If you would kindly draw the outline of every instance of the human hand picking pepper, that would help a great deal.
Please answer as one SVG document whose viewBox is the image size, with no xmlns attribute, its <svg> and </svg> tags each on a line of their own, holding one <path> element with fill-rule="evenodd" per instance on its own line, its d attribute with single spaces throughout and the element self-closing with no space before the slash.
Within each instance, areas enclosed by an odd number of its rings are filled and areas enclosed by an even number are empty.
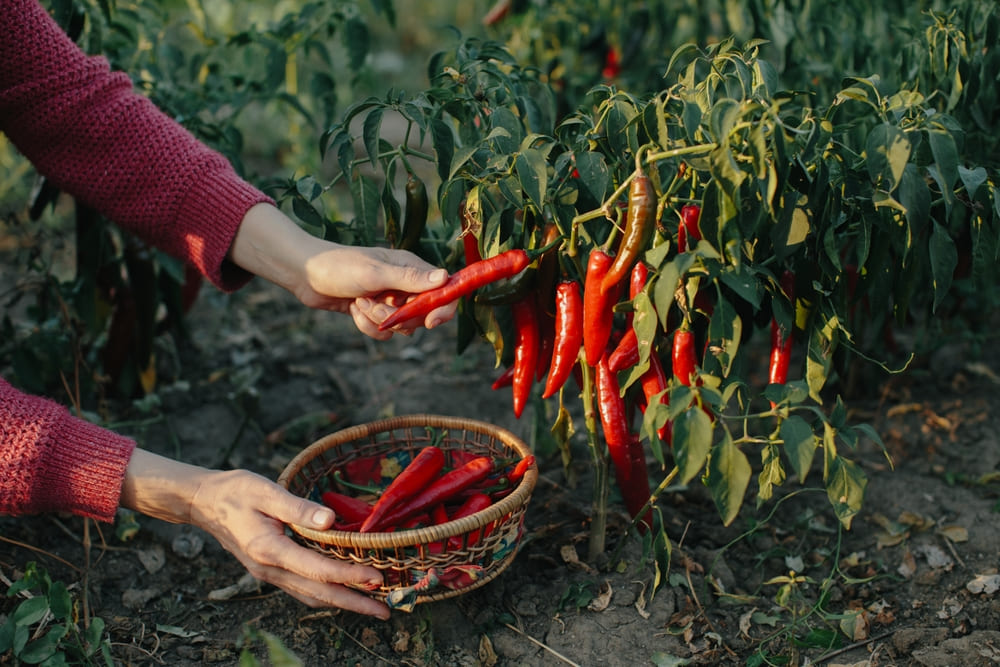
<svg viewBox="0 0 1000 667">
<path fill-rule="evenodd" d="M 381 324 L 412 296 L 442 286 L 448 279 L 447 271 L 433 266 L 408 251 L 374 247 L 345 246 L 320 239 L 307 233 L 271 204 L 263 203 L 253 207 L 246 213 L 230 249 L 229 258 L 239 266 L 288 290 L 306 306 L 349 314 L 361 332 L 375 339 L 384 340 L 396 333 L 410 334 L 417 326 L 436 327 L 452 318 L 458 305 L 454 302 L 443 303 L 419 316 L 396 322 L 390 327 L 379 328 Z"/>
</svg>

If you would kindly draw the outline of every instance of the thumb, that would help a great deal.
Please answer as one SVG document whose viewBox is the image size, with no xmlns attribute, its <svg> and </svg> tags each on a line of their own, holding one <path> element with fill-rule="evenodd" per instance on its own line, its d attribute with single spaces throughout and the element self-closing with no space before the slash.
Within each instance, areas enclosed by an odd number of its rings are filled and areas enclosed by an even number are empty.
<svg viewBox="0 0 1000 667">
<path fill-rule="evenodd" d="M 333 510 L 322 505 L 294 495 L 277 486 L 278 496 L 268 503 L 269 513 L 275 518 L 285 523 L 292 523 L 316 530 L 326 530 L 331 527 L 336 516 Z"/>
</svg>

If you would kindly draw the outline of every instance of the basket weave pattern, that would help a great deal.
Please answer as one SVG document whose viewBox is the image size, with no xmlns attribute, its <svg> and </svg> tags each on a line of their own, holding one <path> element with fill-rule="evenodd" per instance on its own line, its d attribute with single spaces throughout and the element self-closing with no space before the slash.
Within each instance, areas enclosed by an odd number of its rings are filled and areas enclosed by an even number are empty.
<svg viewBox="0 0 1000 667">
<path fill-rule="evenodd" d="M 453 573 L 464 568 L 476 571 L 473 578 L 415 593 L 414 603 L 443 599 L 479 588 L 493 579 L 509 566 L 515 555 L 522 532 L 525 512 L 539 474 L 533 465 L 512 491 L 489 507 L 470 516 L 442 524 L 395 532 L 365 533 L 337 530 L 319 531 L 296 525 L 289 526 L 298 540 L 317 551 L 338 560 L 373 566 L 383 572 L 384 586 L 366 593 L 385 599 L 400 590 L 419 589 L 429 572 Z M 277 482 L 299 497 L 308 497 L 336 471 L 352 461 L 402 452 L 415 456 L 418 451 L 431 444 L 438 445 L 447 455 L 456 451 L 502 459 L 518 459 L 532 454 L 527 445 L 508 431 L 482 421 L 434 415 L 408 415 L 357 425 L 323 437 L 305 449 L 288 464 Z M 431 553 L 430 544 L 438 546 L 437 553 Z"/>
</svg>

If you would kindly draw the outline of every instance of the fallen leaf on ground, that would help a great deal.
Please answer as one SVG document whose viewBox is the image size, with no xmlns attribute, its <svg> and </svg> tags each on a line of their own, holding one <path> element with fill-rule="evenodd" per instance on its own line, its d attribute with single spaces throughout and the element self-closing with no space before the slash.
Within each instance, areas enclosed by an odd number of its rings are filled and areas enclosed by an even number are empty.
<svg viewBox="0 0 1000 667">
<path fill-rule="evenodd" d="M 981 594 L 992 595 L 1000 589 L 1000 574 L 990 574 L 986 575 L 978 575 L 966 584 L 966 588 L 972 593 L 977 594 Z"/>
<path fill-rule="evenodd" d="M 260 589 L 260 582 L 247 571 L 235 584 L 218 589 L 209 592 L 207 597 L 211 600 L 227 600 L 237 595 L 258 592 Z"/>
<path fill-rule="evenodd" d="M 951 525 L 947 526 L 942 526 L 938 528 L 937 532 L 952 542 L 958 543 L 967 542 L 969 538 L 969 535 L 967 529 L 961 526 L 955 525 Z"/>
<path fill-rule="evenodd" d="M 601 586 L 601 590 L 597 597 L 591 600 L 587 607 L 591 611 L 601 612 L 606 610 L 610 604 L 613 591 L 609 581 L 605 580 Z"/>
</svg>

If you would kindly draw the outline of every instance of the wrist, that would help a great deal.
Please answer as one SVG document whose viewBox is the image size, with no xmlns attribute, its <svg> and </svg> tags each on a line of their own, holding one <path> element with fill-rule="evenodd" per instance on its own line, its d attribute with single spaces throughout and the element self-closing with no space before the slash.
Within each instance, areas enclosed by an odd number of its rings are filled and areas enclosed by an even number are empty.
<svg viewBox="0 0 1000 667">
<path fill-rule="evenodd" d="M 170 523 L 191 523 L 192 502 L 212 472 L 200 467 L 175 461 L 137 448 L 130 459 L 123 483 L 120 501 L 121 506 Z"/>
<path fill-rule="evenodd" d="M 317 239 L 305 231 L 272 204 L 259 204 L 248 209 L 242 221 L 229 251 L 229 259 L 242 268 L 254 274 L 280 286 L 293 293 L 297 293 L 304 281 L 303 269 Z"/>
</svg>

